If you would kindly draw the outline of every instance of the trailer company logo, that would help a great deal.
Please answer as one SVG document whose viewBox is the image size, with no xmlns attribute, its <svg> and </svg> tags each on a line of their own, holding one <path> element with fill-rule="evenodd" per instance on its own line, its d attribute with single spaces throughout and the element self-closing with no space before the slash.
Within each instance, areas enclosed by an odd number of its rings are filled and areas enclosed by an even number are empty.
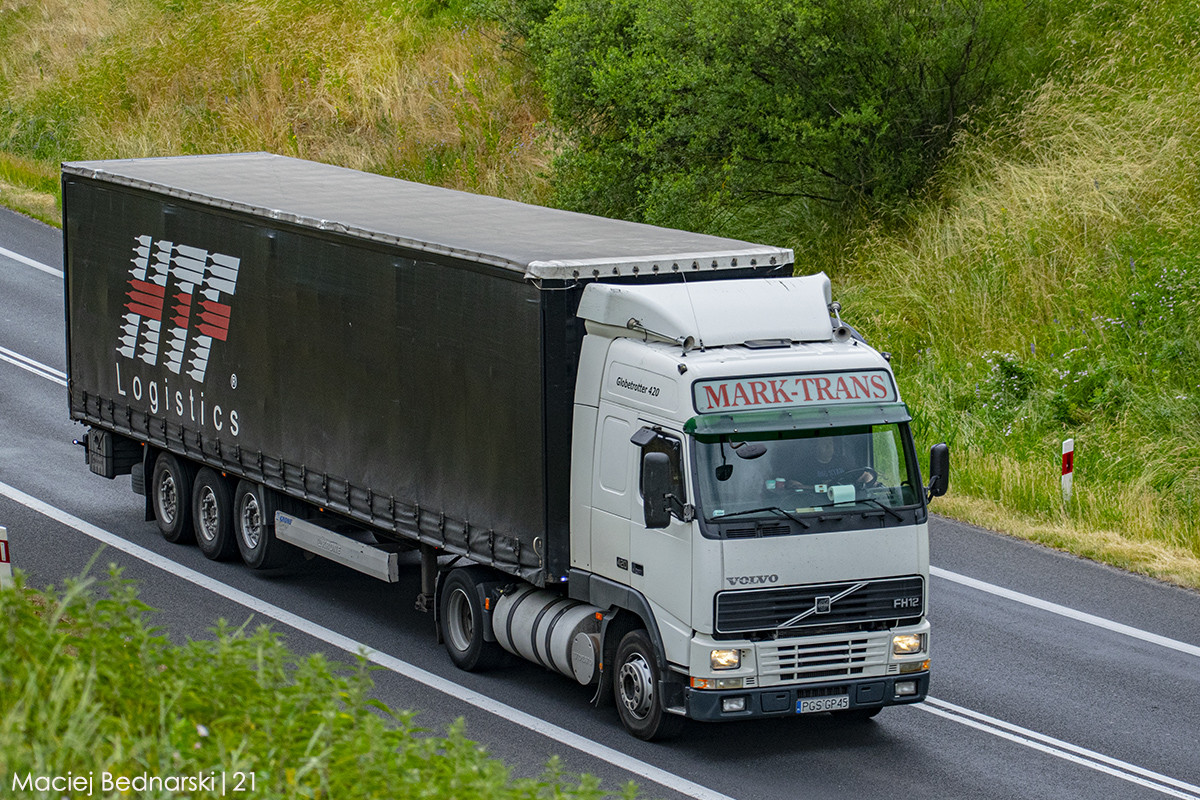
<svg viewBox="0 0 1200 800">
<path fill-rule="evenodd" d="M 152 366 L 161 363 L 174 374 L 184 374 L 203 384 L 214 341 L 225 341 L 228 336 L 231 306 L 225 301 L 235 293 L 240 261 L 237 257 L 161 240 L 144 235 L 135 237 L 133 263 L 117 351 L 123 358 L 141 361 Z"/>
<path fill-rule="evenodd" d="M 135 236 L 132 264 L 116 352 L 122 357 L 115 360 L 116 394 L 147 405 L 150 414 L 166 413 L 236 437 L 240 430 L 239 410 L 218 404 L 205 396 L 205 379 L 214 342 L 228 339 L 231 307 L 226 301 L 235 294 L 240 262 L 236 257 L 165 241 L 156 241 L 150 236 Z M 165 373 L 147 374 L 142 364 L 192 378 L 200 386 L 183 386 Z M 230 375 L 230 389 L 236 389 L 236 375 Z"/>
</svg>

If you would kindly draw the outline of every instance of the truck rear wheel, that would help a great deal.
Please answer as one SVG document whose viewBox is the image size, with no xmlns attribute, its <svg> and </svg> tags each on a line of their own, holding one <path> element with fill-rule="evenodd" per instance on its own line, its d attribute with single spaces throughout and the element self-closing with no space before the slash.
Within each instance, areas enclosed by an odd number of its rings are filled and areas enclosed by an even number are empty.
<svg viewBox="0 0 1200 800">
<path fill-rule="evenodd" d="M 228 560 L 239 553 L 233 526 L 233 505 L 232 494 L 227 480 L 211 468 L 205 467 L 197 474 L 192 495 L 192 510 L 197 546 L 208 559 L 219 561 Z"/>
<path fill-rule="evenodd" d="M 293 546 L 276 538 L 274 518 L 280 503 L 278 495 L 272 490 L 250 481 L 240 480 L 235 490 L 233 501 L 233 527 L 237 546 L 245 563 L 253 569 L 269 569 L 284 566 L 299 559 L 301 551 Z"/>
<path fill-rule="evenodd" d="M 155 460 L 150 484 L 151 504 L 157 525 L 164 539 L 174 543 L 184 543 L 190 541 L 194 535 L 191 522 L 191 502 L 194 468 L 190 463 L 167 452 L 161 452 Z"/>
<path fill-rule="evenodd" d="M 497 642 L 489 641 L 485 638 L 486 623 L 480 584 L 494 579 L 482 569 L 467 567 L 455 569 L 448 573 L 440 594 L 438 617 L 444 644 L 450 658 L 457 667 L 466 671 L 482 671 L 501 665 L 506 659 L 506 653 Z"/>
<path fill-rule="evenodd" d="M 618 646 L 613 678 L 617 709 L 622 723 L 628 732 L 640 739 L 648 741 L 670 739 L 682 730 L 684 717 L 665 712 L 659 690 L 660 673 L 652 644 L 645 631 L 638 629 L 625 634 Z"/>
</svg>

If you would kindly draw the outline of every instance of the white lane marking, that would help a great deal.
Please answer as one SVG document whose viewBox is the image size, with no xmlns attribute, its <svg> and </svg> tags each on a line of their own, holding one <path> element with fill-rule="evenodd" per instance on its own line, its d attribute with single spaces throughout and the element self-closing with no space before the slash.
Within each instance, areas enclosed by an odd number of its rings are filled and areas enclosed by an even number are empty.
<svg viewBox="0 0 1200 800">
<path fill-rule="evenodd" d="M 1019 603 L 1144 641 L 1200 658 L 1200 646 L 1172 639 L 1044 600 L 936 567 L 930 567 L 931 575 L 938 577 Z"/>
<path fill-rule="evenodd" d="M 64 276 L 62 271 L 54 268 L 2 247 L 0 247 L 0 256 L 2 256 L 25 265 L 32 267 L 48 274 L 53 275 L 61 279 Z"/>
<path fill-rule="evenodd" d="M 7 348 L 0 346 L 0 360 L 12 364 L 32 373 L 65 387 L 67 385 L 65 373 L 29 358 Z"/>
<path fill-rule="evenodd" d="M 589 756 L 593 756 L 678 793 L 700 800 L 734 800 L 732 798 L 524 712 L 408 663 L 394 656 L 370 648 L 364 644 L 175 562 L 91 524 L 0 481 L 0 494 L 36 512 L 120 551 L 260 614 L 353 655 L 362 653 L 372 662 L 470 705 L 522 726 Z"/>
<path fill-rule="evenodd" d="M 1183 800 L 1200 800 L 1200 787 L 1134 765 L 951 703 L 928 697 L 925 702 L 913 707 L 1053 756 Z"/>
</svg>

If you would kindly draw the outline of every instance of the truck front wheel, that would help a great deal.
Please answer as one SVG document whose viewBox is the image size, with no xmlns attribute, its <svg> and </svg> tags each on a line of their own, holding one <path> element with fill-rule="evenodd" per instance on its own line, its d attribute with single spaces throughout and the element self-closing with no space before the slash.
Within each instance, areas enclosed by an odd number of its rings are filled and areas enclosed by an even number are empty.
<svg viewBox="0 0 1200 800">
<path fill-rule="evenodd" d="M 659 690 L 660 673 L 652 644 L 644 630 L 632 630 L 622 638 L 617 650 L 616 667 L 613 677 L 617 708 L 622 724 L 633 736 L 648 741 L 668 739 L 678 734 L 683 726 L 683 717 L 665 712 Z"/>
<path fill-rule="evenodd" d="M 464 671 L 480 671 L 497 667 L 505 661 L 505 652 L 497 642 L 487 640 L 485 636 L 485 611 L 479 586 L 491 576 L 478 568 L 467 567 L 455 569 L 449 572 L 441 589 L 438 616 L 445 648 L 453 663 Z"/>
<path fill-rule="evenodd" d="M 243 480 L 238 483 L 234 493 L 233 510 L 233 524 L 237 546 L 245 563 L 253 569 L 270 569 L 286 565 L 299 558 L 301 551 L 292 545 L 275 538 L 275 513 L 279 506 L 279 499 L 274 491 L 250 481 Z"/>
<path fill-rule="evenodd" d="M 164 539 L 175 544 L 189 541 L 193 535 L 191 520 L 191 500 L 194 469 L 189 462 L 184 461 L 167 452 L 161 452 L 154 462 L 150 487 L 151 503 L 157 525 Z"/>
</svg>

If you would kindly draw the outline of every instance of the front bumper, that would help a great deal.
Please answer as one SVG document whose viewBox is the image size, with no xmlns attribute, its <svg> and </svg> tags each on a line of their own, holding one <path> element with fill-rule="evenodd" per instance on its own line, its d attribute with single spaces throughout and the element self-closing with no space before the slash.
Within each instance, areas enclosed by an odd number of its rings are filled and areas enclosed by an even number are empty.
<svg viewBox="0 0 1200 800">
<path fill-rule="evenodd" d="M 926 671 L 898 676 L 864 678 L 795 686 L 729 690 L 701 690 L 683 687 L 686 716 L 699 721 L 728 721 L 762 717 L 798 716 L 799 700 L 804 699 L 848 695 L 849 710 L 879 708 L 884 706 L 916 703 L 925 699 L 928 693 L 930 673 Z M 744 711 L 722 711 L 724 698 L 746 697 Z M 898 695 L 896 689 L 898 683 L 915 683 L 915 694 Z"/>
</svg>

